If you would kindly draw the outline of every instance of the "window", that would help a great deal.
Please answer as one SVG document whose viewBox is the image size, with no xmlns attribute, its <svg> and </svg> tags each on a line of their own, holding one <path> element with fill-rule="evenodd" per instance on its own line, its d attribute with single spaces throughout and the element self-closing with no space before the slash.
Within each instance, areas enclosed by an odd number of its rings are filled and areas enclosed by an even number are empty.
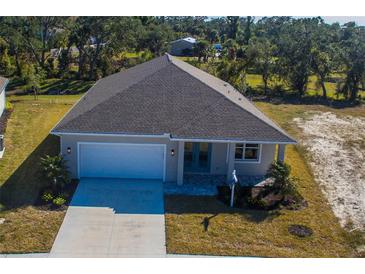
<svg viewBox="0 0 365 274">
<path fill-rule="evenodd" d="M 258 162 L 259 162 L 260 154 L 260 145 L 258 144 L 236 144 L 235 153 L 235 160 L 239 161 Z"/>
</svg>

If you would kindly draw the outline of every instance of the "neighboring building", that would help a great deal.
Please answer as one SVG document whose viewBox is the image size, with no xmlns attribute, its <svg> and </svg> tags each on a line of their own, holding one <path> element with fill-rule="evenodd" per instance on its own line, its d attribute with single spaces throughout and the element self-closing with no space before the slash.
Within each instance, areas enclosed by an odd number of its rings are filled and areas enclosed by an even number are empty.
<svg viewBox="0 0 365 274">
<path fill-rule="evenodd" d="M 1 120 L 5 110 L 5 99 L 6 101 L 5 94 L 5 89 L 8 83 L 8 79 L 4 78 L 0 76 L 0 158 L 2 158 L 4 151 L 4 145 L 3 138 L 4 138 L 1 125 Z"/>
<path fill-rule="evenodd" d="M 2 116 L 3 112 L 5 109 L 5 89 L 8 83 L 8 79 L 4 78 L 0 76 L 0 117 Z"/>
<path fill-rule="evenodd" d="M 196 39 L 191 37 L 188 37 L 174 41 L 170 43 L 171 48 L 170 50 L 170 54 L 176 56 L 191 56 L 193 53 L 193 48 L 196 43 Z"/>
<path fill-rule="evenodd" d="M 61 142 L 61 153 L 66 159 L 73 178 L 92 177 L 143 179 L 155 179 L 183 184 L 184 174 L 225 175 L 229 182 L 232 178 L 232 173 L 235 169 L 238 175 L 249 175 L 260 176 L 265 175 L 274 159 L 284 161 L 285 144 L 293 144 L 297 142 L 262 113 L 240 93 L 229 84 L 170 55 L 165 55 L 142 64 L 99 80 L 87 93 L 55 127 L 50 133 L 60 136 Z"/>
</svg>

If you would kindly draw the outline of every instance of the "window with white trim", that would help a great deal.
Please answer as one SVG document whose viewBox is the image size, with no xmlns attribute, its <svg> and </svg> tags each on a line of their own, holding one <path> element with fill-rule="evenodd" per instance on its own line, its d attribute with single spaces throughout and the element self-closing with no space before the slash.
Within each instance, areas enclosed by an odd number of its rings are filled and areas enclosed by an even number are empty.
<svg viewBox="0 0 365 274">
<path fill-rule="evenodd" d="M 259 144 L 255 144 L 239 143 L 241 144 L 236 144 L 235 153 L 235 160 L 238 161 L 257 162 L 259 162 L 260 158 L 260 146 Z"/>
</svg>

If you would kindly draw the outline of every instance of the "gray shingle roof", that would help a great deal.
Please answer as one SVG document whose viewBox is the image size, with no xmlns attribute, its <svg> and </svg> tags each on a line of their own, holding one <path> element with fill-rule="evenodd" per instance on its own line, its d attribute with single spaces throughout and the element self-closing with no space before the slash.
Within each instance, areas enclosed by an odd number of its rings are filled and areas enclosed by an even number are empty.
<svg viewBox="0 0 365 274">
<path fill-rule="evenodd" d="M 124 71 L 114 74 L 98 81 L 80 100 L 59 123 L 52 132 L 57 133 L 99 133 L 145 135 L 155 135 L 170 134 L 172 138 L 180 139 L 205 139 L 271 142 L 296 142 L 292 138 L 262 113 L 252 104 L 229 84 L 170 55 L 165 55 Z"/>
</svg>

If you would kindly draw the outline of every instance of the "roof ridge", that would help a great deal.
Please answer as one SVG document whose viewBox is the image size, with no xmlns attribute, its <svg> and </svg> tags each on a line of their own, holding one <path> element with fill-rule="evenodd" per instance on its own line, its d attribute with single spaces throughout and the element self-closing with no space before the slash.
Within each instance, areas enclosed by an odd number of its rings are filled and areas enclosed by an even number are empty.
<svg viewBox="0 0 365 274">
<path fill-rule="evenodd" d="M 223 98 L 227 98 L 230 102 L 238 106 L 243 110 L 252 115 L 275 130 L 293 140 L 296 140 L 287 133 L 278 125 L 263 113 L 243 95 L 233 87 L 233 86 L 219 78 L 212 75 L 200 69 L 199 69 L 192 65 L 179 59 L 167 54 L 171 63 L 175 65 L 179 69 L 187 73 L 202 83 L 223 96 Z M 184 65 L 188 66 L 197 72 L 204 74 L 209 77 L 224 83 L 223 84 L 224 88 L 225 87 L 229 86 L 236 95 L 238 101 L 233 100 L 233 99 L 222 92 L 213 87 L 203 80 L 182 67 Z M 253 112 L 243 107 L 239 102 L 242 102 L 242 99 L 246 101 L 251 107 L 261 115 L 259 116 Z M 191 122 L 181 127 L 181 129 L 189 125 L 192 121 Z M 194 121 L 198 121 L 198 119 L 194 119 Z M 202 115 L 198 117 L 199 119 Z M 227 91 L 230 93 L 230 90 Z M 220 100 L 216 102 L 220 102 Z"/>
</svg>

